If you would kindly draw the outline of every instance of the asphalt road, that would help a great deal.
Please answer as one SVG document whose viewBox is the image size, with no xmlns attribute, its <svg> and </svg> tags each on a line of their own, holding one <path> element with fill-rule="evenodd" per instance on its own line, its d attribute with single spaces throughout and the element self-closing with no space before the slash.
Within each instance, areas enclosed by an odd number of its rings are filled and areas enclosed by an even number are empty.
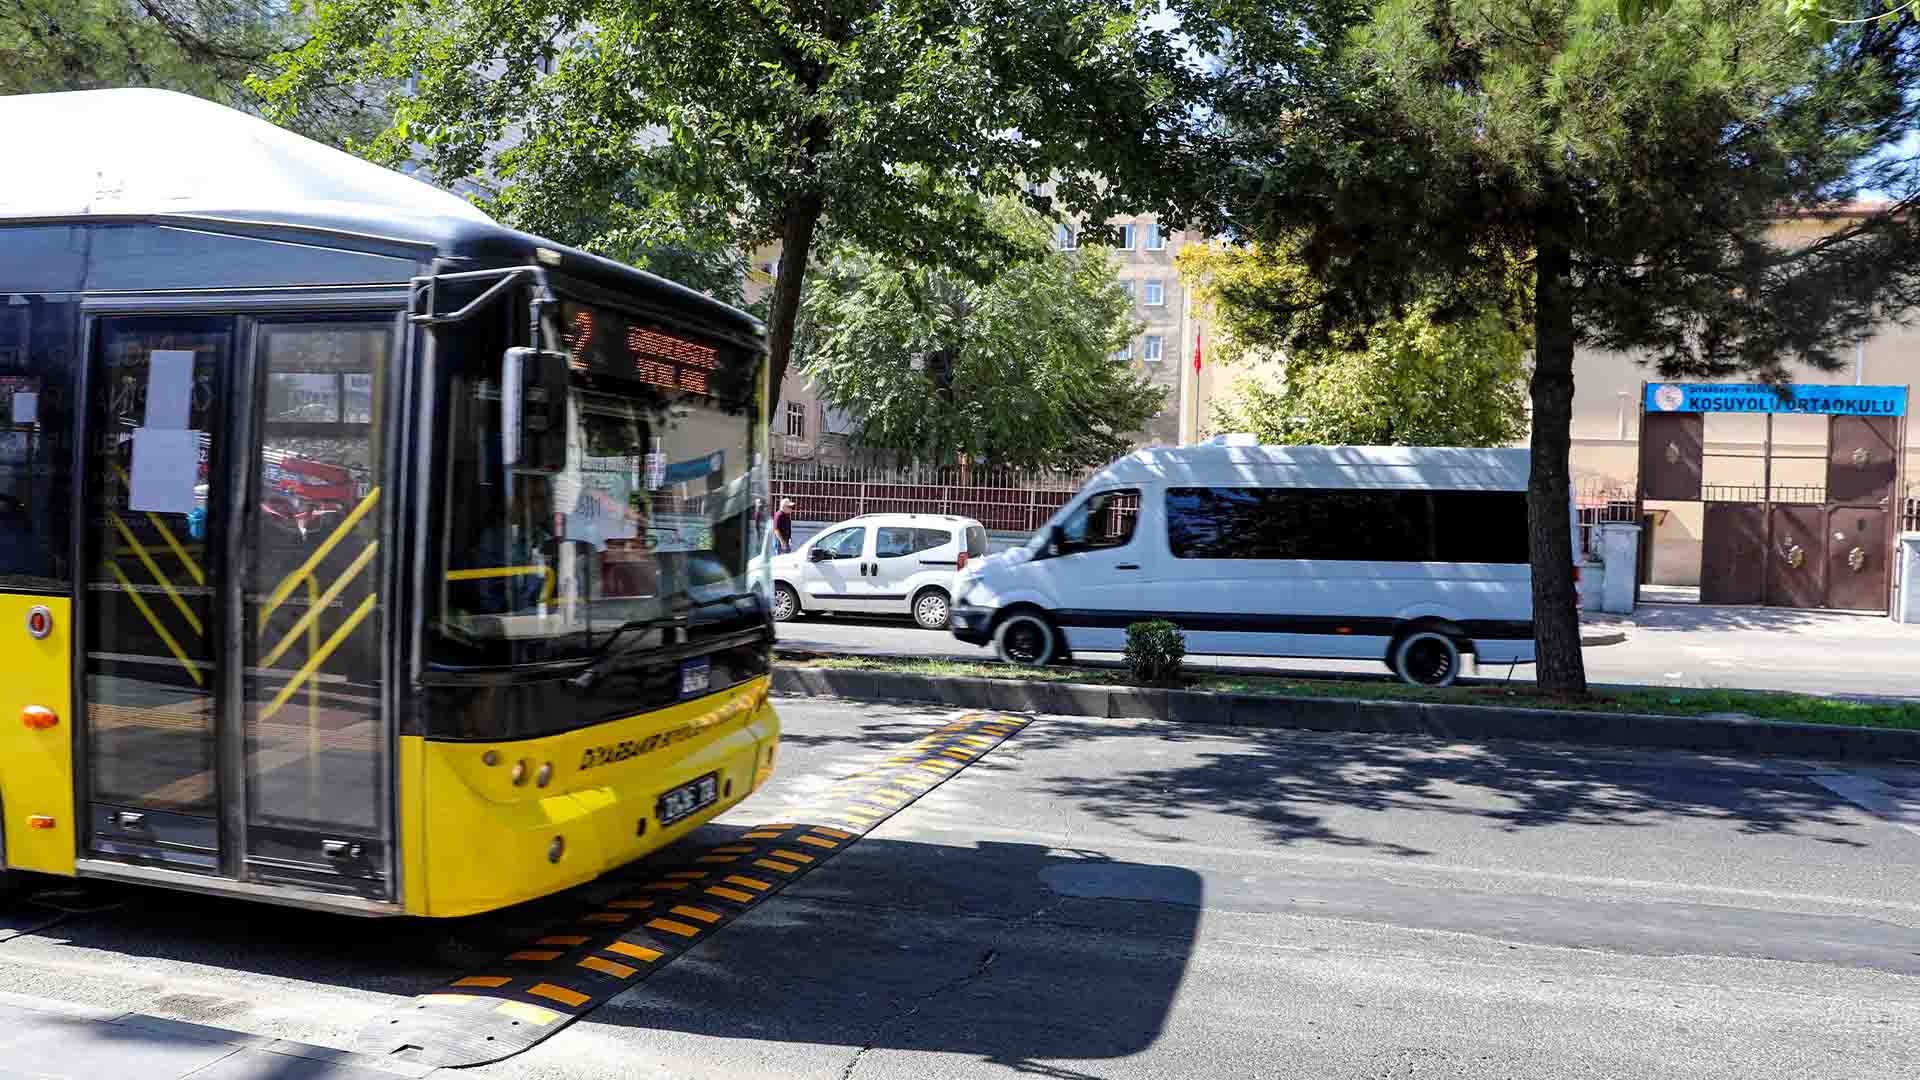
<svg viewBox="0 0 1920 1080">
<path fill-rule="evenodd" d="M 1855 695 L 1920 696 L 1920 626 L 1896 624 L 1883 617 L 1781 609 L 1642 604 L 1628 623 L 1606 622 L 1601 628 L 1625 627 L 1625 642 L 1586 648 L 1584 653 L 1589 680 L 1596 683 L 1738 688 Z M 810 618 L 779 626 L 779 640 L 784 646 L 833 652 L 978 660 L 992 660 L 992 649 L 966 645 L 947 633 L 919 630 L 909 620 L 834 616 Z M 1222 666 L 1280 671 L 1387 674 L 1383 663 L 1195 657 L 1189 659 L 1194 667 Z M 1531 680 L 1530 666 L 1481 669 L 1482 677 Z M 1117 656 L 1090 655 L 1087 660 L 1118 660 Z"/>
<path fill-rule="evenodd" d="M 506 1078 L 781 1077 L 825 1080 L 1030 1075 L 1064 1080 L 1274 1076 L 1327 1078 L 1902 1077 L 1920 1068 L 1920 772 L 1514 744 L 1478 746 L 1041 717 L 650 978 L 521 1056 L 453 1075 Z M 565 901 L 454 923 L 352 920 L 119 887 L 93 887 L 0 907 L 0 1002 L 86 1007 L 342 1049 L 390 1009 L 488 963 L 565 910 Z M 796 820 L 840 778 L 902 748 L 957 714 L 928 709 L 784 701 L 787 738 L 776 783 L 730 814 L 717 839 L 760 822 Z M 70 1038 L 43 1074 L 0 1033 L 0 1076 L 61 1075 L 81 1043 Z M 122 1048 L 160 1057 L 183 1030 L 145 1019 L 124 1028 Z M 315 1065 L 227 1075 L 295 1080 L 334 1075 Z"/>
</svg>

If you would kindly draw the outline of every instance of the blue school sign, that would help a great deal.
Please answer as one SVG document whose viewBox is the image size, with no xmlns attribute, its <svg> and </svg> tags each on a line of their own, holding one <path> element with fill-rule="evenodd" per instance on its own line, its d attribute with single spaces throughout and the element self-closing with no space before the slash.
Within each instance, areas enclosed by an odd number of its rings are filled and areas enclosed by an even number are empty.
<svg viewBox="0 0 1920 1080">
<path fill-rule="evenodd" d="M 1791 384 L 1783 388 L 1759 384 L 1649 383 L 1645 388 L 1645 409 L 1650 413 L 1768 413 L 1904 417 L 1907 397 L 1907 386 L 1862 386 Z"/>
</svg>

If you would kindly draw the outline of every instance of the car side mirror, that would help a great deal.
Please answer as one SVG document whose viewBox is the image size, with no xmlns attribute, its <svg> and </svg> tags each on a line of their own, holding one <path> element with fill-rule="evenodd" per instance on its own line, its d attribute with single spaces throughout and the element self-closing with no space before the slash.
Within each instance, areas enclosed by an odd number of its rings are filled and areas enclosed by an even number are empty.
<svg viewBox="0 0 1920 1080">
<path fill-rule="evenodd" d="M 832 561 L 835 557 L 834 553 L 829 549 L 821 548 L 815 548 L 810 550 L 809 555 L 809 561 L 816 562 Z"/>
<path fill-rule="evenodd" d="M 1060 527 L 1055 526 L 1050 529 L 1046 546 L 1046 553 L 1050 556 L 1059 556 L 1065 551 L 1064 535 Z"/>
</svg>

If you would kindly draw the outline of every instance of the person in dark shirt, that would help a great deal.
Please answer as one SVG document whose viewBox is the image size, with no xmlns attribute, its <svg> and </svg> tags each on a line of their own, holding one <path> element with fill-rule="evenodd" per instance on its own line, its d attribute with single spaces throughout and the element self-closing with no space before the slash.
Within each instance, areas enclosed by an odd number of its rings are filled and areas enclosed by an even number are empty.
<svg viewBox="0 0 1920 1080">
<path fill-rule="evenodd" d="M 792 525 L 791 512 L 795 505 L 792 499 L 783 497 L 772 520 L 775 542 L 775 554 L 782 554 L 792 550 Z"/>
</svg>

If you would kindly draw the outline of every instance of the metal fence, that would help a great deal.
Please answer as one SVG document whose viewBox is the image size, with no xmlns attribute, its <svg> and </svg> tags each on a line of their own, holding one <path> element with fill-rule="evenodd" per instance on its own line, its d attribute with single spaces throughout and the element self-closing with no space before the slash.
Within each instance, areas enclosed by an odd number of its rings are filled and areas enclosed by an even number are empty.
<svg viewBox="0 0 1920 1080">
<path fill-rule="evenodd" d="M 1576 504 L 1579 528 L 1579 550 L 1583 558 L 1598 560 L 1600 556 L 1600 535 L 1598 526 L 1604 523 L 1635 523 L 1635 496 L 1632 488 L 1587 481 L 1576 486 Z"/>
<path fill-rule="evenodd" d="M 833 522 L 869 513 L 912 513 L 949 514 L 976 519 L 990 531 L 1018 533 L 1035 531 L 1079 489 L 1089 472 L 1030 471 L 968 467 L 890 469 L 820 465 L 796 462 L 774 462 L 769 479 L 775 500 L 792 498 L 796 520 Z"/>
</svg>

